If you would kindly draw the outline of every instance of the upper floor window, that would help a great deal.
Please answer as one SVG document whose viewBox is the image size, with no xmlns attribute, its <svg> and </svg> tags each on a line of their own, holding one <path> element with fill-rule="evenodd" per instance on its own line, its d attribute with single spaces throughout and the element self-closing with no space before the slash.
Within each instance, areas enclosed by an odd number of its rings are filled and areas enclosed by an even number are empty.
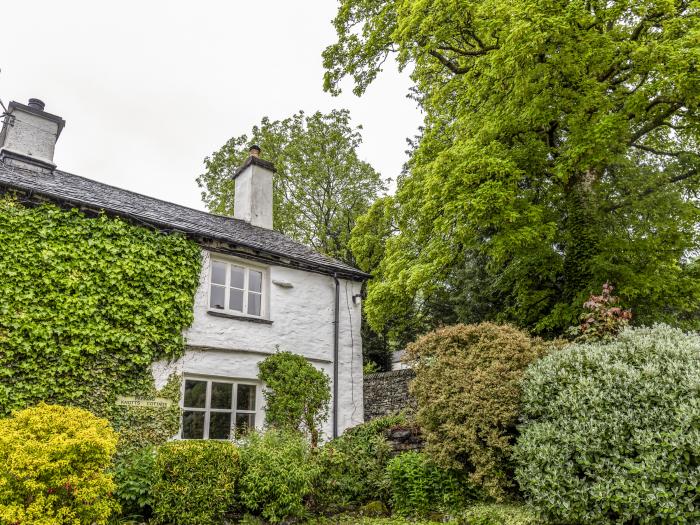
<svg viewBox="0 0 700 525">
<path fill-rule="evenodd" d="M 228 312 L 260 317 L 265 316 L 264 287 L 264 274 L 263 270 L 243 265 L 237 262 L 230 262 L 218 260 L 212 260 L 211 265 L 209 302 L 210 308 Z"/>
</svg>

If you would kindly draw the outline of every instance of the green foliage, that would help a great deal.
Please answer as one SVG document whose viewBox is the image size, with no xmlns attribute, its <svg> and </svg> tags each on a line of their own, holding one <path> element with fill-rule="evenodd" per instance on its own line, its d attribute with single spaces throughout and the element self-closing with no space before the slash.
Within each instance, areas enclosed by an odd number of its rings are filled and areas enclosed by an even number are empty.
<svg viewBox="0 0 700 525">
<path fill-rule="evenodd" d="M 440 329 L 426 335 L 407 347 L 406 358 L 413 363 L 416 376 L 410 386 L 418 404 L 416 419 L 427 441 L 426 452 L 440 465 L 464 470 L 469 473 L 471 481 L 482 488 L 490 496 L 500 500 L 513 489 L 511 453 L 519 415 L 522 377 L 528 365 L 544 353 L 543 343 L 512 327 L 484 323 L 477 325 L 458 325 Z"/>
<path fill-rule="evenodd" d="M 357 217 L 366 211 L 370 204 L 385 187 L 380 175 L 367 163 L 358 159 L 357 150 L 362 140 L 359 127 L 352 127 L 348 110 L 334 110 L 327 114 L 317 112 L 309 116 L 302 112 L 280 121 L 272 121 L 265 116 L 259 126 L 254 126 L 251 134 L 231 138 L 222 148 L 205 159 L 206 172 L 197 178 L 205 204 L 211 212 L 233 215 L 234 185 L 231 175 L 247 159 L 249 143 L 259 144 L 265 158 L 274 163 L 277 170 L 273 182 L 274 228 L 323 253 L 352 263 L 348 247 L 350 232 Z"/>
<path fill-rule="evenodd" d="M 176 441 L 167 443 L 159 447 L 156 459 L 155 472 L 156 481 L 152 489 L 154 518 L 157 523 L 166 523 L 176 525 L 220 525 L 225 514 L 234 506 L 237 482 L 240 472 L 240 462 L 239 453 L 235 445 L 229 442 L 215 441 Z"/>
<path fill-rule="evenodd" d="M 148 446 L 140 449 L 134 449 L 118 458 L 114 470 L 114 480 L 116 484 L 116 489 L 114 493 L 122 509 L 122 514 L 126 516 L 138 516 L 146 518 L 150 516 L 154 503 L 154 497 L 152 489 L 156 481 L 156 447 Z"/>
<path fill-rule="evenodd" d="M 388 504 L 390 500 L 389 483 L 386 473 L 386 467 L 391 457 L 391 448 L 384 436 L 384 432 L 389 428 L 407 423 L 405 415 L 393 415 L 372 420 L 347 430 L 339 437 L 327 443 L 320 448 L 314 458 L 318 468 L 318 475 L 314 483 L 313 498 L 314 511 L 326 513 L 336 513 L 357 505 L 378 500 Z"/>
<path fill-rule="evenodd" d="M 402 518 L 398 517 L 384 518 L 359 517 L 355 515 L 349 514 L 342 516 L 335 516 L 328 518 L 316 518 L 303 523 L 306 525 L 437 525 L 445 522 L 443 521 L 428 521 Z"/>
<path fill-rule="evenodd" d="M 465 512 L 461 513 L 456 521 L 458 525 L 542 525 L 544 522 L 530 509 L 522 505 L 508 504 L 487 504 L 481 503 L 470 507 Z"/>
<path fill-rule="evenodd" d="M 179 404 L 181 392 L 182 377 L 174 372 L 170 377 L 164 387 L 159 390 L 155 388 L 154 380 L 144 381 L 138 395 L 148 398 L 163 398 L 172 401 L 171 406 L 167 407 L 114 406 L 110 412 L 110 419 L 114 427 L 119 433 L 117 456 L 139 451 L 150 446 L 163 444 L 178 433 L 180 425 L 181 414 Z"/>
<path fill-rule="evenodd" d="M 698 248 L 699 207 L 694 197 L 700 181 L 700 45 L 700 19 L 697 1 L 617 0 L 606 2 L 560 2 L 549 0 L 341 0 L 334 23 L 338 40 L 324 51 L 325 88 L 336 94 L 345 75 L 353 78 L 358 95 L 373 81 L 391 54 L 412 73 L 412 94 L 425 114 L 425 123 L 390 206 L 369 213 L 375 220 L 360 220 L 352 242 L 358 261 L 381 259 L 365 303 L 369 323 L 377 333 L 405 318 L 412 321 L 402 329 L 416 330 L 442 322 L 508 321 L 544 333 L 558 334 L 576 322 L 583 301 L 609 279 L 639 323 L 662 320 L 698 328 L 700 301 L 699 267 L 685 256 Z"/>
<path fill-rule="evenodd" d="M 200 250 L 194 243 L 179 235 L 167 235 L 102 215 L 90 219 L 77 210 L 66 211 L 49 204 L 27 208 L 10 199 L 3 198 L 0 202 L 0 262 L 4 277 L 0 292 L 0 414 L 44 400 L 62 404 L 83 406 L 109 418 L 116 395 L 136 395 L 152 387 L 149 366 L 154 360 L 178 357 L 183 351 L 182 331 L 193 321 L 193 296 L 197 286 L 200 267 Z"/>
<path fill-rule="evenodd" d="M 313 481 L 316 475 L 315 468 L 311 462 L 310 451 L 307 441 L 296 432 L 288 432 L 271 429 L 263 434 L 253 432 L 246 438 L 247 442 L 241 449 L 241 465 L 242 471 L 238 499 L 242 511 L 261 517 L 270 522 L 277 523 L 290 519 L 302 517 L 305 513 L 305 500 L 311 493 Z"/>
<path fill-rule="evenodd" d="M 0 422 L 0 524 L 16 524 L 53 525 L 57 523 L 75 525 L 106 524 L 110 515 L 119 508 L 111 495 L 115 485 L 107 471 L 116 447 L 117 438 L 107 421 L 79 408 L 40 404 L 14 413 Z"/>
<path fill-rule="evenodd" d="M 521 489 L 536 508 L 555 522 L 568 524 L 587 523 L 692 524 L 700 521 L 698 498 L 700 435 L 700 336 L 661 325 L 652 328 L 626 329 L 610 343 L 574 344 L 533 364 L 526 374 L 523 396 L 524 422 L 516 448 L 517 476 Z"/>
<path fill-rule="evenodd" d="M 388 463 L 387 470 L 391 485 L 391 495 L 392 509 L 397 515 L 410 516 L 414 515 L 423 516 L 439 510 L 451 510 L 463 508 L 468 500 L 473 498 L 474 494 L 465 477 L 458 472 L 437 466 L 425 454 L 411 451 L 398 455 Z"/>
<path fill-rule="evenodd" d="M 340 516 L 334 516 L 330 518 L 319 518 L 304 523 L 308 525 L 436 525 L 440 523 L 446 523 L 450 525 L 543 525 L 542 521 L 537 519 L 528 509 L 522 506 L 514 505 L 477 504 L 448 521 L 436 516 L 436 521 L 417 520 L 413 518 L 408 519 L 399 517 L 382 518 L 359 517 L 354 515 Z"/>
<path fill-rule="evenodd" d="M 373 361 L 367 361 L 363 366 L 363 375 L 367 375 L 379 372 L 380 368 L 378 364 Z"/>
<path fill-rule="evenodd" d="M 613 286 L 608 283 L 604 283 L 601 295 L 591 295 L 583 306 L 585 311 L 580 316 L 581 324 L 571 330 L 572 335 L 575 335 L 578 342 L 595 341 L 608 341 L 615 337 L 622 329 L 628 325 L 632 315 L 630 310 L 626 310 L 618 306 L 619 298 L 612 295 Z"/>
<path fill-rule="evenodd" d="M 328 375 L 324 372 L 317 369 L 304 357 L 288 352 L 278 352 L 259 363 L 258 378 L 265 383 L 264 394 L 266 405 L 266 421 L 270 426 L 285 430 L 302 430 L 308 432 L 313 448 L 318 444 L 321 425 L 327 420 L 331 395 Z"/>
</svg>

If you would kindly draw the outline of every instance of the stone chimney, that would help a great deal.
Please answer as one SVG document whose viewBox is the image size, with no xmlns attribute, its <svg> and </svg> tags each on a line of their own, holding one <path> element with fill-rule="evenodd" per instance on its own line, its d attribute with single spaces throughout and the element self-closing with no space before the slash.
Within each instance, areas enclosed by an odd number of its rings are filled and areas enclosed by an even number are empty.
<svg viewBox="0 0 700 525">
<path fill-rule="evenodd" d="M 273 175 L 276 171 L 274 165 L 270 162 L 259 158 L 261 150 L 258 146 L 251 146 L 250 155 L 243 165 L 234 173 L 233 178 L 235 182 L 234 217 L 247 222 L 255 226 L 272 229 L 273 225 Z"/>
<path fill-rule="evenodd" d="M 33 169 L 46 169 L 53 170 L 56 166 L 53 162 L 55 145 L 65 124 L 62 118 L 44 111 L 45 104 L 40 99 L 30 98 L 27 105 L 13 101 L 9 104 L 0 135 L 0 159 L 6 162 L 10 161 L 23 167 Z"/>
</svg>

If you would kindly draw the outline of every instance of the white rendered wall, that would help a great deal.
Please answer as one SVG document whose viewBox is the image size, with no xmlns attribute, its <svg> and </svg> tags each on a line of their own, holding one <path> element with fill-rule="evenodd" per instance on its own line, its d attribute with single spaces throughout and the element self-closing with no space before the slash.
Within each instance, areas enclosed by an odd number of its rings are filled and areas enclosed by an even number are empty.
<svg viewBox="0 0 700 525">
<path fill-rule="evenodd" d="M 195 297 L 193 325 L 185 333 L 187 345 L 193 347 L 207 347 L 206 351 L 188 349 L 183 359 L 173 363 L 160 362 L 153 366 L 157 387 L 164 385 L 170 373 L 175 371 L 193 375 L 251 380 L 256 380 L 258 363 L 277 349 L 293 352 L 307 357 L 314 366 L 325 371 L 333 379 L 333 356 L 335 283 L 332 277 L 278 266 L 268 267 L 268 279 L 264 285 L 267 291 L 269 319 L 273 324 L 263 324 L 250 321 L 217 317 L 208 313 L 208 283 L 211 259 L 208 252 L 204 252 L 200 284 Z M 340 279 L 340 290 L 338 432 L 363 422 L 363 396 L 361 326 L 361 305 L 353 303 L 352 296 L 360 293 L 361 283 Z M 332 411 L 324 430 L 325 438 L 332 434 Z M 274 281 L 289 283 L 293 288 L 277 286 Z M 263 410 L 257 420 L 263 422 Z M 258 401 L 263 401 L 259 390 Z"/>
<path fill-rule="evenodd" d="M 46 162 L 53 163 L 54 151 L 58 133 L 58 124 L 53 121 L 23 110 L 16 107 L 12 113 L 14 120 L 13 125 L 6 128 L 7 133 L 4 140 L 4 144 L 0 144 L 3 149 L 29 156 Z"/>
<path fill-rule="evenodd" d="M 236 177 L 235 181 L 234 204 L 234 217 L 263 228 L 272 229 L 273 225 L 273 172 L 266 168 L 251 163 L 245 170 Z"/>
</svg>

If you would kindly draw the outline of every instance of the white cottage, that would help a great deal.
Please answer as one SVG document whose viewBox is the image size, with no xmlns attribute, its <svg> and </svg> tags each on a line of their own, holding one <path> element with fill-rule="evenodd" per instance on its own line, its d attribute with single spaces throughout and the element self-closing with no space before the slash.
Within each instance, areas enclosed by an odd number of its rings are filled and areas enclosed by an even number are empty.
<svg viewBox="0 0 700 525">
<path fill-rule="evenodd" d="M 46 112 L 42 101 L 32 98 L 27 105 L 11 101 L 0 137 L 0 190 L 21 192 L 34 198 L 69 204 L 90 212 L 101 211 L 162 230 L 182 232 L 201 245 L 202 270 L 194 304 L 194 322 L 186 332 L 186 354 L 179 361 L 155 363 L 153 371 L 157 386 L 162 386 L 173 371 L 183 373 L 182 410 L 182 439 L 226 439 L 232 426 L 241 425 L 260 427 L 265 420 L 261 384 L 256 380 L 259 362 L 279 349 L 296 352 L 330 376 L 333 390 L 331 416 L 323 432 L 328 436 L 338 435 L 345 429 L 363 421 L 363 396 L 361 322 L 361 284 L 369 276 L 352 267 L 320 254 L 272 229 L 272 180 L 275 166 L 259 157 L 260 149 L 253 147 L 249 159 L 235 172 L 235 217 L 215 215 L 149 197 L 58 170 L 53 162 L 54 147 L 65 123 L 61 118 Z"/>
</svg>

